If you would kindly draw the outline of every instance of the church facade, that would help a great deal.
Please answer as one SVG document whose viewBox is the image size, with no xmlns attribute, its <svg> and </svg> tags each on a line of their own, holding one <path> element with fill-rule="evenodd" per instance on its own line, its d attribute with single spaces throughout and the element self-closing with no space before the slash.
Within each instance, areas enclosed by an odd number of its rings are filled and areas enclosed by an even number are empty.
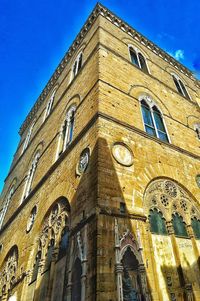
<svg viewBox="0 0 200 301">
<path fill-rule="evenodd" d="M 1 195 L 0 220 L 0 301 L 169 301 L 200 301 L 200 102 L 199 83 L 189 70 L 102 5 L 97 4 L 70 48 L 65 55 L 20 128 L 21 138 Z"/>
</svg>

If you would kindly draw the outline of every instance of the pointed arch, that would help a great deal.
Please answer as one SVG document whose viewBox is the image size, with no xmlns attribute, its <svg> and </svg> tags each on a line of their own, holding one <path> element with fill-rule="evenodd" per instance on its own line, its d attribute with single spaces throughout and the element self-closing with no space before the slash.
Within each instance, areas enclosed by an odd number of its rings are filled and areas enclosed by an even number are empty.
<svg viewBox="0 0 200 301">
<path fill-rule="evenodd" d="M 141 104 L 141 109 L 145 131 L 149 134 L 162 140 L 166 142 L 170 142 L 170 139 L 167 130 L 162 113 L 155 102 L 152 98 L 144 94 L 139 96 L 139 100 Z"/>
</svg>

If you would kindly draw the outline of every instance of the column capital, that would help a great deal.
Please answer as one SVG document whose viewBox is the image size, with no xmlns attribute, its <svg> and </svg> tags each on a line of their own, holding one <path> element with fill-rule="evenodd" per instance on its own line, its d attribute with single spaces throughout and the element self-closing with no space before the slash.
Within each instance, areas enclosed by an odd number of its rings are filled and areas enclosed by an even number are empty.
<svg viewBox="0 0 200 301">
<path fill-rule="evenodd" d="M 167 221 L 166 224 L 169 235 L 173 235 L 174 234 L 174 230 L 173 226 L 172 221 Z"/>
</svg>

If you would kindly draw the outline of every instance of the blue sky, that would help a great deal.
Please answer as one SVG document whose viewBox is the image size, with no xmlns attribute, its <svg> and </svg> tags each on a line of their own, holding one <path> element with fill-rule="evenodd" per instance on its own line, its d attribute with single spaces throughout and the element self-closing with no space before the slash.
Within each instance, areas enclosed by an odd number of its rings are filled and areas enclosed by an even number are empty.
<svg viewBox="0 0 200 301">
<path fill-rule="evenodd" d="M 87 18 L 96 3 L 92 0 L 73 1 L 63 0 L 36 0 L 32 1 L 20 0 L 1 0 L 0 21 L 0 89 L 1 93 L 0 108 L 0 192 L 2 187 L 20 138 L 18 132 L 21 125 L 42 90 Z M 101 3 L 107 7 L 148 38 L 178 59 L 186 66 L 198 74 L 200 70 L 200 25 L 199 18 L 200 0 L 153 0 L 102 0 Z"/>
</svg>

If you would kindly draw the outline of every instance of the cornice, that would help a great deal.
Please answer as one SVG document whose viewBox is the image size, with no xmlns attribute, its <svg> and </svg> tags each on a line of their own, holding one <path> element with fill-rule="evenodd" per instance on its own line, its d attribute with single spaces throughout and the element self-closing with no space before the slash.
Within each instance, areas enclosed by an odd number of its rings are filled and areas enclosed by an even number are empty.
<svg viewBox="0 0 200 301">
<path fill-rule="evenodd" d="M 101 4 L 97 3 L 95 7 L 78 34 L 70 47 L 66 53 L 45 87 L 31 110 L 22 125 L 19 132 L 21 136 L 25 130 L 32 120 L 39 109 L 41 105 L 50 91 L 53 87 L 62 73 L 65 67 L 69 61 L 80 45 L 87 33 L 94 23 L 99 15 L 103 16 L 105 18 L 120 29 L 138 42 L 145 46 L 155 54 L 162 58 L 163 60 L 167 62 L 172 66 L 191 79 L 195 81 L 195 79 L 191 71 L 173 58 L 159 47 L 151 41 L 138 32 L 132 27 Z"/>
</svg>

